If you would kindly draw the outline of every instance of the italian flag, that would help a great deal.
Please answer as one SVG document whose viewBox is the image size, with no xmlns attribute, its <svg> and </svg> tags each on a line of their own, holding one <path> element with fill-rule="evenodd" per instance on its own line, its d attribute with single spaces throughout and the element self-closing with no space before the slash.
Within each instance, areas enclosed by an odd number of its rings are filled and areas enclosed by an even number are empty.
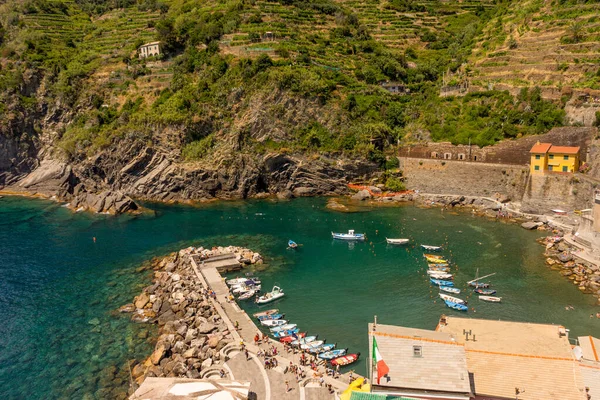
<svg viewBox="0 0 600 400">
<path fill-rule="evenodd" d="M 379 351 L 375 336 L 373 338 L 373 345 L 372 358 L 377 370 L 377 384 L 379 384 L 381 378 L 389 373 L 389 368 L 383 359 Z"/>
</svg>

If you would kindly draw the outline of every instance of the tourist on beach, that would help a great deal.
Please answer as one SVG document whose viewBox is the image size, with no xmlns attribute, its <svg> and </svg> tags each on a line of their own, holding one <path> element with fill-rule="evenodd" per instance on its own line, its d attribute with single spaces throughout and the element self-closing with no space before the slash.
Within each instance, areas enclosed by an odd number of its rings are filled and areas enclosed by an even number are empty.
<svg viewBox="0 0 600 400">
<path fill-rule="evenodd" d="M 240 330 L 239 326 L 239 322 L 236 320 L 234 325 L 236 330 Z"/>
<path fill-rule="evenodd" d="M 285 382 L 286 388 L 286 393 L 290 391 L 291 389 L 289 383 L 290 382 L 286 380 Z"/>
<path fill-rule="evenodd" d="M 222 369 L 220 369 L 219 373 L 221 378 L 224 378 L 225 376 L 225 371 Z"/>
<path fill-rule="evenodd" d="M 256 345 L 257 345 L 260 339 L 258 332 L 254 337 L 255 346 Z"/>
<path fill-rule="evenodd" d="M 244 351 L 246 358 L 246 360 L 249 360 L 250 358 L 249 353 L 247 349 L 244 350 Z"/>
</svg>

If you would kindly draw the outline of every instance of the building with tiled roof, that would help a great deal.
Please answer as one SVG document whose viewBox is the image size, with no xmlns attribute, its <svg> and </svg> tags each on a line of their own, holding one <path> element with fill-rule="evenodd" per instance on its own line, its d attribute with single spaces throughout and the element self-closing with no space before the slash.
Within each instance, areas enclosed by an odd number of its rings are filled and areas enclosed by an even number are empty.
<svg viewBox="0 0 600 400">
<path fill-rule="evenodd" d="M 579 160 L 580 147 L 568 146 L 556 146 L 549 143 L 542 143 L 538 142 L 530 149 L 530 170 L 532 174 L 539 174 L 549 172 L 556 172 L 571 173 L 576 172 L 579 168 L 580 158 Z"/>
</svg>

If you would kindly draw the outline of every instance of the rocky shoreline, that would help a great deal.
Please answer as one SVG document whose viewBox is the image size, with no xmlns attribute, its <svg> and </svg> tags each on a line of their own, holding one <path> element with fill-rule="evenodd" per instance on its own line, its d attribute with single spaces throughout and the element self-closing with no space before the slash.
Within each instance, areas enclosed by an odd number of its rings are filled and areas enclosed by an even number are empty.
<svg viewBox="0 0 600 400">
<path fill-rule="evenodd" d="M 210 300 L 211 294 L 196 275 L 190 261 L 191 256 L 199 256 L 201 260 L 222 254 L 234 253 L 241 266 L 262 263 L 262 256 L 245 248 L 230 246 L 209 249 L 189 247 L 165 257 L 153 260 L 154 277 L 151 285 L 143 289 L 142 293 L 134 298 L 132 302 L 121 307 L 119 311 L 123 313 L 132 313 L 131 320 L 138 323 L 158 324 L 158 336 L 153 353 L 145 360 L 131 365 L 131 376 L 137 385 L 141 384 L 146 377 L 175 377 L 198 378 L 208 369 L 221 364 L 225 361 L 219 351 L 234 340 L 232 333 L 215 308 Z"/>
</svg>

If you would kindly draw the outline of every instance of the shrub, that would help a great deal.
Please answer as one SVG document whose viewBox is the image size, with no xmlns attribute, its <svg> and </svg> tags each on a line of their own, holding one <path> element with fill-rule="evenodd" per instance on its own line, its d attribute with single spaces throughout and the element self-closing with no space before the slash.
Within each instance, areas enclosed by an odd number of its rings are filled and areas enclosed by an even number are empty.
<svg viewBox="0 0 600 400">
<path fill-rule="evenodd" d="M 192 161 L 201 159 L 206 156 L 209 151 L 215 144 L 215 139 L 213 133 L 201 139 L 193 142 L 186 145 L 182 150 L 182 154 L 183 158 L 187 161 Z"/>
<path fill-rule="evenodd" d="M 386 179 L 385 187 L 389 190 L 396 192 L 398 192 L 406 190 L 405 184 L 404 183 L 401 179 L 391 176 Z"/>
</svg>

